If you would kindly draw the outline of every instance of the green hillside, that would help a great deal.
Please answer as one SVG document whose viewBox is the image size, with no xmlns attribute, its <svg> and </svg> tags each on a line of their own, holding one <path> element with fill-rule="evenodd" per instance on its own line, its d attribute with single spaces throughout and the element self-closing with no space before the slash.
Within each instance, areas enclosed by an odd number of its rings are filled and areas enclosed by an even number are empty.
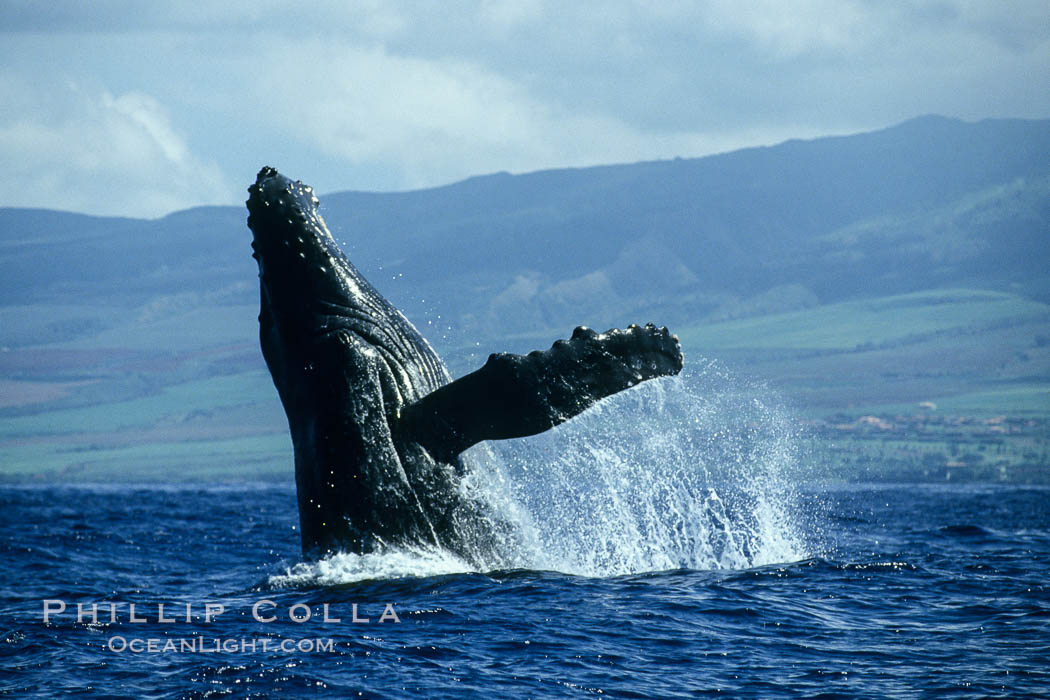
<svg viewBox="0 0 1050 700">
<path fill-rule="evenodd" d="M 839 303 L 796 312 L 679 328 L 688 372 L 701 372 L 712 361 L 735 375 L 743 387 L 761 381 L 769 388 L 758 392 L 763 401 L 780 401 L 793 406 L 803 424 L 825 434 L 838 451 L 832 462 L 862 468 L 866 454 L 875 462 L 891 444 L 894 454 L 910 455 L 894 473 L 903 478 L 936 456 L 947 456 L 961 445 L 986 443 L 989 434 L 959 429 L 957 421 L 984 421 L 1007 415 L 1023 421 L 1014 433 L 993 434 L 1010 465 L 1026 464 L 1045 452 L 1050 433 L 1050 306 L 1005 293 L 954 289 Z M 169 357 L 155 367 L 140 366 L 138 390 L 125 398 L 98 386 L 126 379 L 120 372 L 71 389 L 65 398 L 9 409 L 0 418 L 0 462 L 6 479 L 59 478 L 66 480 L 125 480 L 255 478 L 291 478 L 291 449 L 278 399 L 255 348 L 236 350 L 232 365 L 227 354 L 216 354 L 217 364 L 198 359 L 195 371 L 172 371 Z M 907 421 L 908 434 L 855 431 L 858 418 L 873 415 L 885 416 L 887 421 Z"/>
<path fill-rule="evenodd" d="M 952 289 L 927 291 L 881 298 L 835 303 L 812 309 L 708 324 L 681 329 L 678 333 L 684 345 L 711 352 L 722 349 L 772 349 L 846 351 L 913 343 L 939 335 L 947 338 L 954 332 L 978 332 L 1008 323 L 1050 322 L 1050 305 L 1009 294 L 979 290 Z"/>
</svg>

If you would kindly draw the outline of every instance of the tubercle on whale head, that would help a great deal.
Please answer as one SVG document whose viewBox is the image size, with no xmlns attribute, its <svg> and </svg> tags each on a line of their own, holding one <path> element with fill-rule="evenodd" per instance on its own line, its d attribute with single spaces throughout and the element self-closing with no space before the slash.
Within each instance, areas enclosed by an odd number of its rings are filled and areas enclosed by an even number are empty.
<svg viewBox="0 0 1050 700">
<path fill-rule="evenodd" d="M 255 183 L 248 188 L 249 197 L 246 203 L 249 213 L 247 223 L 253 234 L 252 246 L 258 261 L 260 253 L 260 248 L 277 244 L 288 246 L 294 240 L 303 245 L 303 231 L 307 231 L 322 239 L 331 237 L 317 212 L 319 201 L 311 188 L 300 181 L 292 181 L 270 166 L 265 166 L 259 172 Z"/>
<path fill-rule="evenodd" d="M 270 166 L 264 166 L 257 175 L 256 182 L 248 188 L 249 198 L 246 203 L 251 215 L 274 216 L 287 216 L 291 214 L 300 214 L 305 215 L 315 213 L 319 202 L 311 187 L 299 181 L 292 181 Z"/>
<path fill-rule="evenodd" d="M 345 307 L 353 304 L 359 290 L 359 275 L 346 259 L 328 230 L 318 211 L 319 201 L 310 186 L 283 176 L 274 168 L 267 166 L 259 171 L 256 182 L 248 188 L 249 197 L 246 203 L 249 214 L 247 223 L 253 234 L 252 246 L 253 257 L 258 263 L 265 303 L 284 306 L 290 311 L 300 311 L 319 302 Z"/>
</svg>

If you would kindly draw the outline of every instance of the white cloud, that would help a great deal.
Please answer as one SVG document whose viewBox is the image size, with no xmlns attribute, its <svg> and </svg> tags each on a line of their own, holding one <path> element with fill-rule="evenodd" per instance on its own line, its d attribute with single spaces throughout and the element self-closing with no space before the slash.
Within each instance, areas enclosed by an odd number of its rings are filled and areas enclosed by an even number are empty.
<svg viewBox="0 0 1050 700">
<path fill-rule="evenodd" d="M 481 0 L 479 8 L 479 15 L 483 22 L 498 33 L 502 34 L 522 24 L 537 22 L 541 20 L 544 14 L 543 2 L 539 0 Z"/>
<path fill-rule="evenodd" d="M 795 129 L 774 133 L 743 129 L 733 133 L 717 134 L 682 131 L 641 130 L 607 114 L 574 111 L 571 106 L 545 100 L 525 86 L 471 62 L 453 59 L 425 59 L 394 55 L 381 48 L 366 49 L 332 42 L 311 41 L 271 45 L 277 57 L 270 70 L 255 76 L 255 90 L 265 100 L 253 109 L 282 125 L 288 138 L 304 140 L 310 147 L 358 165 L 377 164 L 397 168 L 406 187 L 430 186 L 498 169 L 514 171 L 704 154 L 746 145 L 763 136 L 776 140 L 800 134 Z"/>
<path fill-rule="evenodd" d="M 277 0 L 198 7 L 184 2 L 147 4 L 117 0 L 97 3 L 21 3 L 0 22 L 0 46 L 7 60 L 0 72 L 0 184 L 8 186 L 0 205 L 34 205 L 141 214 L 206 202 L 239 203 L 252 173 L 264 162 L 287 169 L 323 190 L 428 187 L 484 172 L 529 170 L 704 154 L 757 144 L 882 127 L 927 112 L 973 119 L 991 116 L 1046 117 L 1050 93 L 1039 90 L 1050 67 L 1050 17 L 1045 0 L 992 3 L 968 0 L 878 2 L 874 0 L 706 0 L 636 0 L 629 2 L 522 0 L 481 0 L 459 5 L 372 0 L 351 3 L 323 0 L 293 6 Z"/>
<path fill-rule="evenodd" d="M 798 0 L 788 3 L 777 0 L 753 0 L 749 2 L 740 2 L 733 0 L 714 0 L 703 5 L 703 20 L 714 32 L 739 34 L 756 43 L 762 50 L 770 52 L 783 59 L 793 58 L 810 51 L 847 51 L 865 38 L 869 39 L 881 29 L 874 13 L 867 11 L 863 4 L 849 0 Z"/>
<path fill-rule="evenodd" d="M 121 133 L 135 137 L 136 143 L 131 144 L 133 151 L 131 155 L 155 148 L 159 149 L 168 162 L 179 167 L 188 165 L 189 154 L 180 137 L 173 131 L 166 112 L 156 100 L 148 95 L 140 93 L 129 93 L 116 98 L 108 93 L 102 93 L 102 107 L 113 127 L 111 131 L 114 135 Z M 127 129 L 128 122 L 138 129 Z"/>
<path fill-rule="evenodd" d="M 0 109 L 0 159 L 8 165 L 0 173 L 0 185 L 6 193 L 3 205 L 60 208 L 90 213 L 153 217 L 198 204 L 230 201 L 234 190 L 225 184 L 218 166 L 192 156 L 183 138 L 171 124 L 167 109 L 155 98 L 145 93 L 131 92 L 116 96 L 106 92 L 87 92 L 72 84 L 59 89 L 26 85 L 7 79 L 0 88 L 0 95 L 17 93 L 18 109 Z"/>
</svg>

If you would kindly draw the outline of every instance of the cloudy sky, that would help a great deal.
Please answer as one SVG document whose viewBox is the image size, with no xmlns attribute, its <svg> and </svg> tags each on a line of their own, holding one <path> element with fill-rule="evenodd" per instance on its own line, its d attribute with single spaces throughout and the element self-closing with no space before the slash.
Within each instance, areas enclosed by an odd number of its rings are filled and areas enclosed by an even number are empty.
<svg viewBox="0 0 1050 700">
<path fill-rule="evenodd" d="M 1045 0 L 768 0 L 646 1 L 478 0 L 467 2 L 228 0 L 221 3 L 47 0 L 0 0 L 0 206 L 35 206 L 104 214 L 154 217 L 193 205 L 239 203 L 260 165 L 272 164 L 320 191 L 409 189 L 443 184 L 476 174 L 704 155 L 745 146 L 885 127 L 918 115 L 934 113 L 974 120 L 990 117 L 1050 118 L 1050 3 Z"/>
</svg>

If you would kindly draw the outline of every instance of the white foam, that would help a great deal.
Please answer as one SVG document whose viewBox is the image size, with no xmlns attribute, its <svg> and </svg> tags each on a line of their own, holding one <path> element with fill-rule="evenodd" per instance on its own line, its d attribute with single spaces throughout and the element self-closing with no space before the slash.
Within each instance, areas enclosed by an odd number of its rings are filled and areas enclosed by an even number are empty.
<svg viewBox="0 0 1050 700">
<path fill-rule="evenodd" d="M 315 562 L 301 562 L 288 569 L 282 574 L 269 576 L 268 585 L 277 588 L 290 588 L 315 585 L 324 586 L 337 585 L 369 580 L 414 577 L 425 577 L 470 572 L 475 569 L 470 564 L 448 552 L 437 548 L 415 547 L 391 547 L 364 554 L 357 554 L 340 552 Z"/>
</svg>

